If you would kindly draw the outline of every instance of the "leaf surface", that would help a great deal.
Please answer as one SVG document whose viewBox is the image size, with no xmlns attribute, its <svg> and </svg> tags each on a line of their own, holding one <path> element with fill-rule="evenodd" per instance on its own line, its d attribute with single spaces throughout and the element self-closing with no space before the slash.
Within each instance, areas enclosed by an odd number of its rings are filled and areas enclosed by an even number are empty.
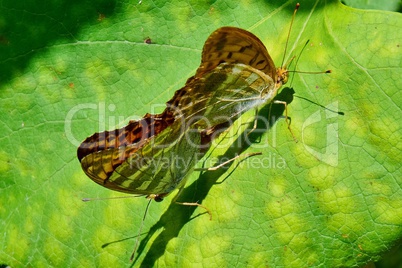
<svg viewBox="0 0 402 268">
<path fill-rule="evenodd" d="M 161 203 L 152 203 L 144 225 L 135 266 L 245 266 L 300 267 L 305 266 L 356 267 L 377 259 L 402 237 L 401 111 L 402 103 L 401 14 L 348 8 L 335 1 L 302 2 L 293 27 L 287 57 L 299 54 L 308 39 L 309 43 L 301 55 L 296 69 L 304 71 L 332 70 L 331 75 L 296 74 L 291 84 L 297 95 L 336 111 L 344 112 L 342 116 L 297 97 L 288 106 L 292 129 L 299 142 L 294 142 L 284 120 L 279 118 L 269 131 L 262 120 L 252 136 L 241 136 L 243 128 L 252 125 L 253 110 L 239 120 L 198 165 L 208 167 L 232 157 L 243 147 L 243 153 L 261 152 L 263 156 L 255 156 L 213 172 L 193 172 L 178 201 L 201 202 L 212 211 L 212 222 L 202 209 L 170 204 L 176 192 Z M 146 204 L 143 198 L 82 203 L 81 199 L 87 197 L 110 197 L 123 195 L 98 186 L 85 176 L 76 157 L 76 148 L 82 140 L 96 132 L 123 126 L 131 119 L 141 118 L 145 113 L 157 113 L 198 67 L 203 44 L 210 33 L 221 26 L 236 26 L 249 30 L 262 40 L 278 67 L 281 63 L 290 19 L 295 3 L 233 2 L 224 0 L 204 3 L 183 1 L 101 2 L 80 2 L 61 5 L 8 2 L 1 4 L 0 71 L 0 123 L 2 127 L 0 158 L 0 228 L 5 231 L 1 239 L 0 261 L 12 267 L 25 266 L 116 267 L 127 266 Z M 281 115 L 281 105 L 271 109 L 273 115 Z M 270 107 L 260 109 L 259 116 L 268 115 Z M 249 138 L 254 140 L 249 146 L 244 140 Z M 143 43 L 149 37 L 151 44 Z"/>
</svg>

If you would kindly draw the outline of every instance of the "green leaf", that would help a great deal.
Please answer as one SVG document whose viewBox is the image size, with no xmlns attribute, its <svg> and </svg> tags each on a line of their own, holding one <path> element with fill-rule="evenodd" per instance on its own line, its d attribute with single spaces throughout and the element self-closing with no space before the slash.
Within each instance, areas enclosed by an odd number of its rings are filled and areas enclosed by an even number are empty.
<svg viewBox="0 0 402 268">
<path fill-rule="evenodd" d="M 283 118 L 279 119 L 270 130 L 265 130 L 263 121 L 251 136 L 253 143 L 244 145 L 245 137 L 234 140 L 252 119 L 253 111 L 241 118 L 198 165 L 207 167 L 236 155 L 239 141 L 243 141 L 244 153 L 261 152 L 263 156 L 255 156 L 213 172 L 193 172 L 178 201 L 203 203 L 213 214 L 211 222 L 203 209 L 170 204 L 176 192 L 160 203 L 152 203 L 143 227 L 135 265 L 150 266 L 300 266 L 356 267 L 377 259 L 402 238 L 402 183 L 401 78 L 401 14 L 351 9 L 335 1 L 302 2 L 291 32 L 288 57 L 299 54 L 308 39 L 309 43 L 301 55 L 296 69 L 304 71 L 332 70 L 331 74 L 296 74 L 291 85 L 298 95 L 313 102 L 295 97 L 288 107 L 292 131 L 299 142 L 295 144 Z M 156 113 L 164 110 L 164 105 L 195 71 L 199 64 L 203 43 L 213 30 L 226 25 L 241 27 L 254 33 L 262 40 L 277 65 L 281 64 L 288 29 L 295 2 L 256 1 L 252 3 L 228 1 L 201 2 L 193 1 L 164 1 L 116 2 L 96 1 L 40 4 L 33 1 L 3 1 L 0 6 L 0 120 L 2 128 L 0 156 L 0 228 L 4 230 L 1 240 L 0 261 L 12 267 L 26 266 L 83 267 L 128 265 L 147 201 L 141 198 L 83 203 L 81 198 L 123 196 L 98 185 L 85 176 L 76 157 L 76 148 L 84 138 L 96 132 L 123 126 L 131 119 L 138 119 L 146 113 Z M 271 109 L 267 105 L 258 114 L 267 116 Z M 318 105 L 343 112 L 343 117 Z M 143 43 L 149 37 L 152 44 Z"/>
<path fill-rule="evenodd" d="M 380 10 L 397 11 L 399 10 L 399 12 L 401 11 L 402 3 L 400 0 L 380 0 L 376 1 L 362 0 L 355 0 L 349 1 L 351 0 L 346 0 L 342 2 L 349 6 L 356 8 L 367 9 L 376 9 Z"/>
</svg>

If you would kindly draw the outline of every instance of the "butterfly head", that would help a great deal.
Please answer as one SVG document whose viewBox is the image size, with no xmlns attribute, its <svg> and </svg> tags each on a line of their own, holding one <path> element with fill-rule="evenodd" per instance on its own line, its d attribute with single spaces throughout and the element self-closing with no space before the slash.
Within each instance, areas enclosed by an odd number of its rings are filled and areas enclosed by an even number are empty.
<svg viewBox="0 0 402 268">
<path fill-rule="evenodd" d="M 278 68 L 277 69 L 277 81 L 275 81 L 278 88 L 287 83 L 289 74 L 289 72 L 286 67 L 280 67 Z"/>
</svg>

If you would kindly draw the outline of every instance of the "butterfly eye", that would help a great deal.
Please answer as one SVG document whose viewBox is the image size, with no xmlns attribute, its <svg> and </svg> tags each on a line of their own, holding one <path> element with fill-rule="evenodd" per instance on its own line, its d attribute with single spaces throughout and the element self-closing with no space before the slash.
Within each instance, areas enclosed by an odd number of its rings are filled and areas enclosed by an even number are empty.
<svg viewBox="0 0 402 268">
<path fill-rule="evenodd" d="M 282 84 L 286 84 L 288 80 L 288 72 L 284 72 L 281 76 L 281 78 Z"/>
<path fill-rule="evenodd" d="M 163 197 L 162 197 L 158 195 L 157 194 L 153 200 L 157 202 L 159 202 L 163 201 Z"/>
</svg>

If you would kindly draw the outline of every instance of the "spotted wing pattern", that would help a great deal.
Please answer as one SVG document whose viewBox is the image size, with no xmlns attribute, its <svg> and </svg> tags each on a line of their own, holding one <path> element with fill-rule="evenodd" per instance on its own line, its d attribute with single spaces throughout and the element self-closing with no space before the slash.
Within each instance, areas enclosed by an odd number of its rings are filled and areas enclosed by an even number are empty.
<svg viewBox="0 0 402 268">
<path fill-rule="evenodd" d="M 99 184 L 111 189 L 122 191 L 122 189 L 117 189 L 107 180 L 115 169 L 125 161 L 131 155 L 147 143 L 154 136 L 160 133 L 174 122 L 173 114 L 166 110 L 161 114 L 154 115 L 146 114 L 141 120 L 135 121 L 130 121 L 128 125 L 122 128 L 94 134 L 83 141 L 78 148 L 77 152 L 77 156 L 85 173 L 93 180 Z M 124 189 L 125 193 L 128 190 Z"/>
<path fill-rule="evenodd" d="M 276 80 L 276 69 L 273 61 L 269 55 L 266 48 L 259 38 L 247 31 L 236 27 L 221 27 L 211 34 L 206 41 L 203 48 L 201 64 L 196 73 L 196 77 L 202 77 L 203 74 L 214 69 L 220 64 L 224 62 L 229 63 L 239 63 L 247 65 L 261 71 Z"/>
</svg>

